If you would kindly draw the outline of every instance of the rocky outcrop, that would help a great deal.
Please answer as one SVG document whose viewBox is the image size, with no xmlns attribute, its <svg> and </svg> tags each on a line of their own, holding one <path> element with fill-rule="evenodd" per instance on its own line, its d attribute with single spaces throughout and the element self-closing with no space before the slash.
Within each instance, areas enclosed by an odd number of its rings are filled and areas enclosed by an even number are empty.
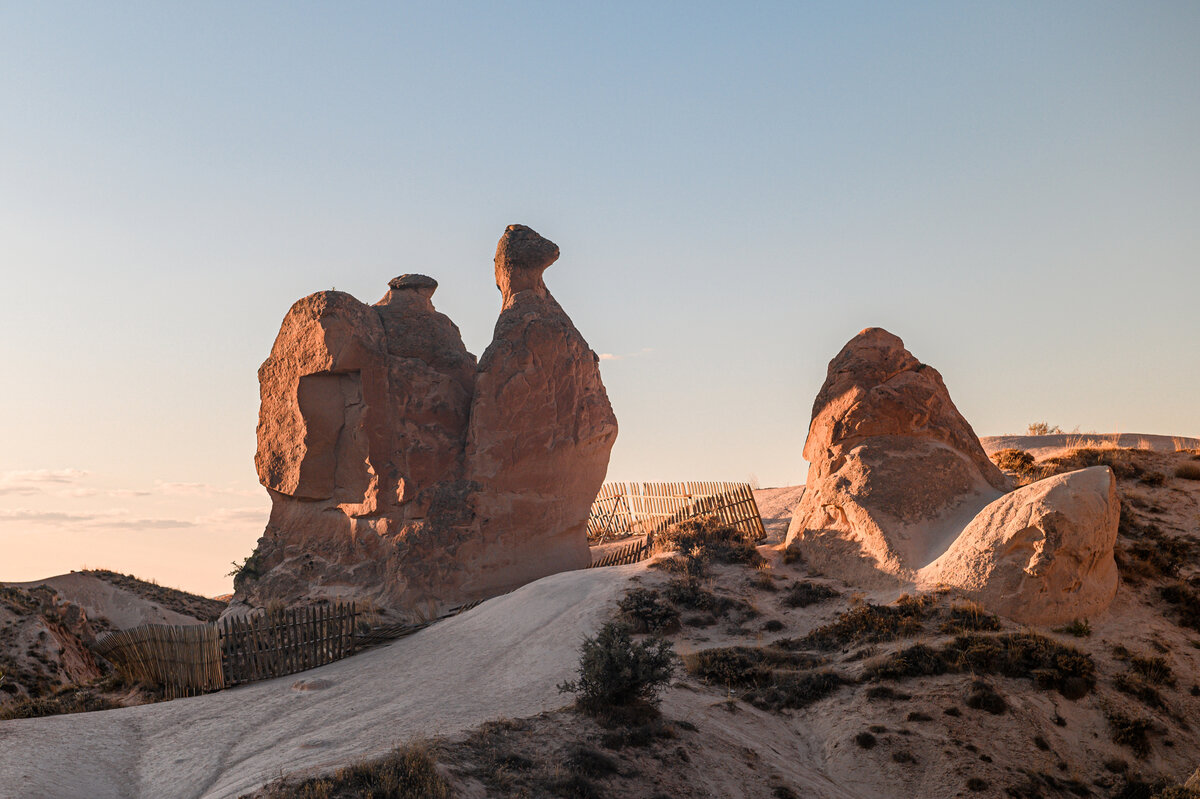
<svg viewBox="0 0 1200 799">
<path fill-rule="evenodd" d="M 807 485 L 789 527 L 787 543 L 827 574 L 868 583 L 882 573 L 925 589 L 948 587 L 975 599 L 991 610 L 1029 624 L 1053 624 L 1105 610 L 1116 592 L 1117 575 L 1113 553 L 1120 508 L 1111 471 L 1105 466 L 1055 476 L 1007 493 L 1007 479 L 988 459 L 969 424 L 957 411 L 938 371 L 915 360 L 895 335 L 873 327 L 854 337 L 830 364 L 826 382 L 817 397 L 804 453 L 810 464 Z"/>
<path fill-rule="evenodd" d="M 863 556 L 876 568 L 899 576 L 925 565 L 941 554 L 977 511 L 995 499 L 1007 488 L 1007 479 L 987 457 L 971 427 L 955 407 L 939 372 L 909 354 L 899 338 L 879 328 L 868 328 L 853 338 L 829 364 L 827 378 L 815 401 L 804 456 L 810 463 L 805 493 L 793 517 L 786 541 L 814 560 L 836 568 L 848 552 Z"/>
<path fill-rule="evenodd" d="M 1113 553 L 1120 513 L 1114 476 L 1108 466 L 1098 466 L 1051 477 L 1023 487 L 989 504 L 971 521 L 945 553 L 918 573 L 918 585 L 923 588 L 952 587 L 990 609 L 1026 624 L 1061 624 L 1076 618 L 1093 617 L 1107 607 L 1117 591 L 1118 575 Z"/>
<path fill-rule="evenodd" d="M 431 304 L 438 282 L 424 275 L 404 275 L 391 281 L 386 295 L 371 307 L 340 291 L 318 292 L 297 302 L 286 315 L 269 358 L 260 369 L 261 402 L 256 467 L 273 503 L 270 521 L 256 551 L 236 581 L 236 601 L 254 604 L 332 597 L 365 599 L 392 609 L 455 603 L 491 595 L 554 572 L 588 565 L 584 526 L 590 504 L 602 483 L 617 428 L 594 354 L 546 288 L 541 274 L 558 256 L 558 247 L 524 226 L 511 226 L 500 241 L 494 266 L 504 304 L 494 340 L 478 367 L 454 323 Z"/>
<path fill-rule="evenodd" d="M 606 474 L 609 454 L 618 428 L 600 376 L 597 357 L 543 283 L 542 272 L 558 258 L 558 247 L 523 225 L 510 226 L 500 241 L 495 256 L 496 283 L 504 299 L 492 342 L 479 362 L 467 447 L 467 480 L 485 487 L 476 498 L 481 537 L 495 558 L 487 575 L 505 572 L 516 585 L 548 572 L 553 563 L 567 563 L 578 569 L 588 565 L 590 557 L 586 539 L 587 515 Z"/>
</svg>

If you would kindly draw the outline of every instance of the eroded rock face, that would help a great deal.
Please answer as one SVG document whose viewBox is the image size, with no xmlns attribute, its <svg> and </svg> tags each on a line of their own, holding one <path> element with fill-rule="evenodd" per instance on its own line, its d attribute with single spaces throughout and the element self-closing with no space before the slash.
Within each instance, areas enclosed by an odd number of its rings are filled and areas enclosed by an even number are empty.
<svg viewBox="0 0 1200 799">
<path fill-rule="evenodd" d="M 1108 466 L 1097 466 L 1044 479 L 1023 487 L 989 504 L 969 523 L 947 552 L 917 574 L 919 587 L 952 586 L 992 610 L 1026 624 L 1052 625 L 1094 616 L 1108 607 L 1118 588 L 1118 575 L 1113 552 L 1119 522 L 1120 508 L 1114 476 Z"/>
<path fill-rule="evenodd" d="M 617 435 L 617 424 L 600 377 L 598 358 L 544 285 L 541 273 L 558 257 L 558 247 L 525 226 L 510 226 L 500 241 L 495 257 L 496 279 L 504 300 L 493 340 L 479 362 L 467 449 L 467 479 L 487 488 L 476 499 L 482 539 L 494 555 L 493 570 L 509 573 L 517 584 L 547 573 L 553 563 L 571 563 L 573 568 L 587 567 L 590 556 L 586 540 L 586 522 L 590 507 L 604 480 L 610 451 Z M 533 533 L 541 528 L 557 531 L 552 535 Z M 497 582 L 496 588 L 513 587 Z"/>
<path fill-rule="evenodd" d="M 271 518 L 249 567 L 236 586 L 236 600 L 260 606 L 271 600 L 294 602 L 324 597 L 365 599 L 395 610 L 454 604 L 504 591 L 547 574 L 588 565 L 585 519 L 605 474 L 617 428 L 592 351 L 545 287 L 541 274 L 558 256 L 558 247 L 524 226 L 510 226 L 496 251 L 496 281 L 504 303 L 495 338 L 478 367 L 452 320 L 433 309 L 434 279 L 408 274 L 390 281 L 388 293 L 372 307 L 342 292 L 318 292 L 297 302 L 285 317 L 271 354 L 260 370 L 261 402 L 256 467 L 273 500 Z"/>
<path fill-rule="evenodd" d="M 808 481 L 789 528 L 787 541 L 823 572 L 869 584 L 885 574 L 923 589 L 948 587 L 977 600 L 988 609 L 1027 624 L 1055 624 L 1100 612 L 1110 604 L 1118 584 L 1113 552 L 1120 510 L 1113 477 L 1106 466 L 1056 476 L 1007 493 L 1007 480 L 987 458 L 971 427 L 955 408 L 938 371 L 918 362 L 894 335 L 872 327 L 854 337 L 830 364 L 828 377 L 817 398 L 804 454 L 810 462 Z"/>
<path fill-rule="evenodd" d="M 969 424 L 956 409 L 938 371 L 916 360 L 898 337 L 878 328 L 868 328 L 852 339 L 830 363 L 827 378 L 814 403 L 804 455 L 810 464 L 805 493 L 789 528 L 787 541 L 823 567 L 835 569 L 849 554 L 865 558 L 872 567 L 903 577 L 941 555 L 974 514 L 1007 489 L 1007 479 L 988 459 Z"/>
</svg>

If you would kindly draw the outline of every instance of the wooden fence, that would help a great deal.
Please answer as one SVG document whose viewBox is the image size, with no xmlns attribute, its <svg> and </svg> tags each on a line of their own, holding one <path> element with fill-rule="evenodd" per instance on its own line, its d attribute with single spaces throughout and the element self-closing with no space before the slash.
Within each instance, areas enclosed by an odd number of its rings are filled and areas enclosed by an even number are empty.
<svg viewBox="0 0 1200 799">
<path fill-rule="evenodd" d="M 667 526 L 699 516 L 712 515 L 740 531 L 751 540 L 760 540 L 766 535 L 750 484 L 722 482 L 684 482 L 680 483 L 609 483 L 604 485 L 593 504 L 588 521 L 588 540 L 601 541 L 636 535 L 650 536 Z"/>
<path fill-rule="evenodd" d="M 357 612 L 354 604 L 339 604 L 287 609 L 229 618 L 215 624 L 179 625 L 146 625 L 106 634 L 97 641 L 95 651 L 115 664 L 130 680 L 161 687 L 168 699 L 194 695 L 246 682 L 295 673 L 346 657 L 354 652 Z"/>
</svg>

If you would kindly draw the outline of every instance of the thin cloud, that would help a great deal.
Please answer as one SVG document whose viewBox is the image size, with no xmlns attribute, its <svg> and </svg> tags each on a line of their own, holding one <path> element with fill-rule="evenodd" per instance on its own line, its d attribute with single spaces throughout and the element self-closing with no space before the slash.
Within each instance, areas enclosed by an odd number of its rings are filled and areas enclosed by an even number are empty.
<svg viewBox="0 0 1200 799">
<path fill-rule="evenodd" d="M 12 523 L 46 525 L 71 524 L 89 528 L 145 530 L 190 528 L 196 526 L 196 522 L 167 518 L 144 518 L 131 515 L 127 510 L 121 509 L 104 511 L 93 513 L 77 513 L 58 511 L 44 511 L 24 508 L 0 510 L 0 523 Z"/>
<path fill-rule="evenodd" d="M 232 524 L 246 524 L 250 523 L 261 524 L 265 523 L 270 513 L 270 505 L 262 506 L 234 508 L 220 508 L 207 515 L 198 518 L 197 522 L 201 524 L 221 525 Z"/>
<path fill-rule="evenodd" d="M 0 495 L 30 495 L 44 493 L 49 488 L 55 488 L 76 483 L 88 476 L 88 471 L 71 468 L 64 469 L 15 470 L 0 472 Z"/>
<path fill-rule="evenodd" d="M 601 353 L 598 358 L 603 361 L 613 361 L 626 360 L 642 356 L 654 352 L 653 348 L 647 347 L 637 352 L 621 354 L 607 353 Z"/>
</svg>

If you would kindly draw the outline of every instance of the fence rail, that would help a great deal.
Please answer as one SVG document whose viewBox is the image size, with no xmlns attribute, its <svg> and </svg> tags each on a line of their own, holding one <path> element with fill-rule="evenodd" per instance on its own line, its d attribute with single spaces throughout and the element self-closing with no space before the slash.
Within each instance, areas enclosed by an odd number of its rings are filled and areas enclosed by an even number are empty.
<svg viewBox="0 0 1200 799">
<path fill-rule="evenodd" d="M 346 657 L 354 652 L 357 611 L 353 604 L 336 604 L 284 609 L 241 617 L 232 617 L 215 624 L 179 625 L 145 625 L 104 635 L 96 642 L 95 651 L 115 664 L 130 680 L 162 687 L 167 698 L 189 696 L 252 681 L 299 672 Z"/>
<path fill-rule="evenodd" d="M 684 482 L 680 483 L 608 483 L 603 486 L 592 506 L 588 522 L 588 538 L 593 541 L 603 541 L 637 535 L 653 537 L 654 533 L 672 524 L 702 515 L 715 515 L 722 521 L 739 530 L 751 540 L 760 540 L 765 537 L 765 530 L 749 484 L 722 482 Z"/>
</svg>

